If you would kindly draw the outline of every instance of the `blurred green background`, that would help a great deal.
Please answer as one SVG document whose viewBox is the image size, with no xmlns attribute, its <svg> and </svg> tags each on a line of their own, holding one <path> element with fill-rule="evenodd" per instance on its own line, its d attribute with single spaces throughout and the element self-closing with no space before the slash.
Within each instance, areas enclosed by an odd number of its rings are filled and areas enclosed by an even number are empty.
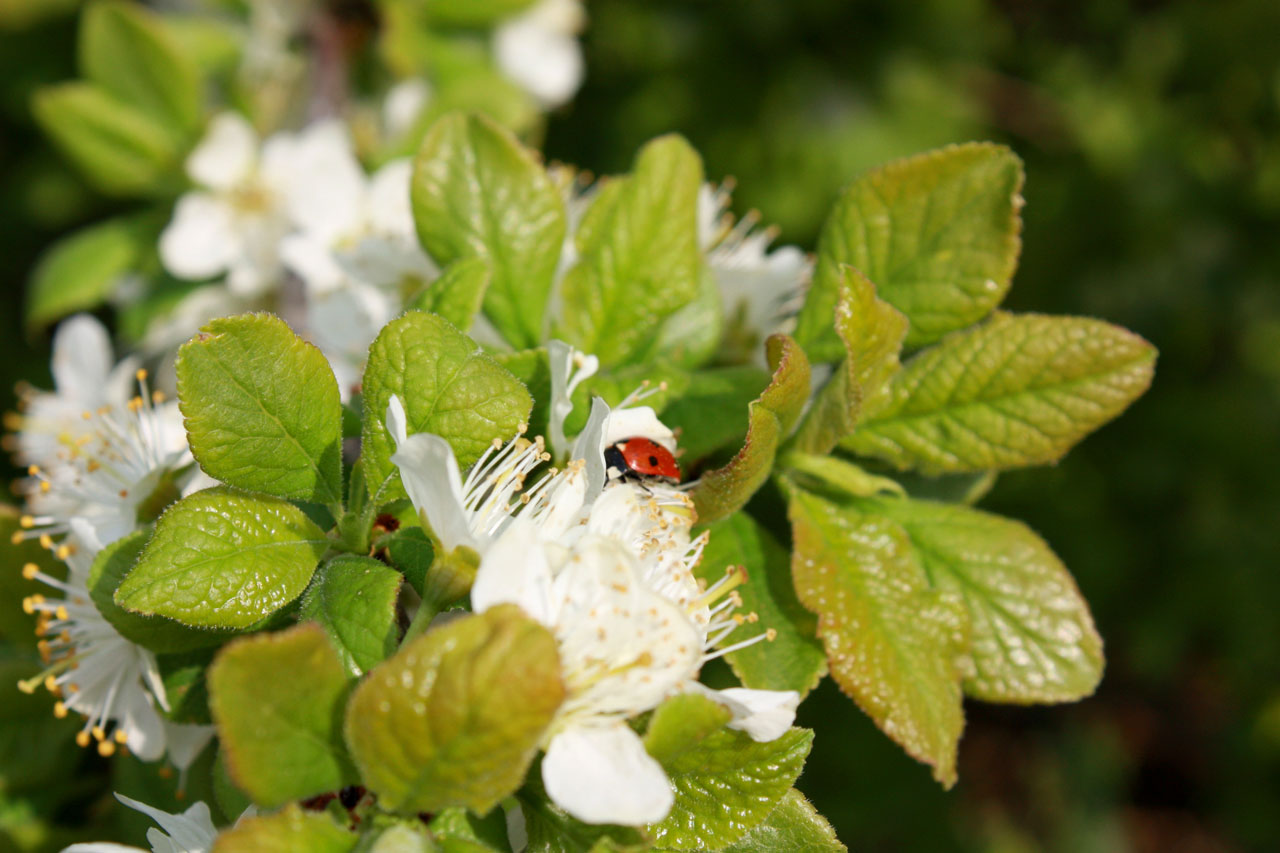
<svg viewBox="0 0 1280 853">
<path fill-rule="evenodd" d="M 546 138 L 547 156 L 601 172 L 623 170 L 642 141 L 671 129 L 685 134 L 704 155 L 709 177 L 735 176 L 737 212 L 755 208 L 790 241 L 809 248 L 837 190 L 864 167 L 949 142 L 989 138 L 1010 144 L 1027 162 L 1024 251 L 1008 308 L 1097 315 L 1142 333 L 1162 350 L 1155 385 L 1126 415 L 1075 450 L 1058 467 L 1004 475 L 983 506 L 1025 520 L 1044 535 L 1074 571 L 1108 643 L 1109 671 L 1096 697 L 1072 707 L 1022 709 L 970 704 L 957 788 L 943 793 L 828 684 L 802 706 L 801 723 L 819 727 L 818 743 L 800 784 L 852 850 L 1259 850 L 1280 848 L 1280 395 L 1280 4 L 1276 0 L 1019 2 L 1015 0 L 875 0 L 603 0 L 590 4 L 587 83 L 573 104 L 552 117 Z M 24 337 L 18 305 L 31 261 L 53 236 L 112 208 L 83 188 L 31 126 L 26 103 L 33 85 L 73 76 L 73 21 L 57 18 L 0 33 L 0 269 L 8 307 L 0 315 L 0 381 L 8 408 L 15 380 L 47 381 L 47 339 Z M 0 788 L 0 827 L 19 805 Z M 94 756 L 83 756 L 81 775 L 105 772 Z"/>
</svg>

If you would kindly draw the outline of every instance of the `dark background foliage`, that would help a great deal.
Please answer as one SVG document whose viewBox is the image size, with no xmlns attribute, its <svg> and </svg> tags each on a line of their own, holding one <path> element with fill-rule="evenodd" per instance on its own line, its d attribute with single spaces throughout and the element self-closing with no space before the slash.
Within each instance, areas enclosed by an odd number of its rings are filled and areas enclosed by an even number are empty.
<svg viewBox="0 0 1280 853">
<path fill-rule="evenodd" d="M 1025 520 L 1045 536 L 1076 574 L 1107 642 L 1109 671 L 1096 697 L 1071 707 L 1021 709 L 970 704 L 957 788 L 943 793 L 829 685 L 802 707 L 801 723 L 818 727 L 817 745 L 801 784 L 852 850 L 1274 850 L 1280 832 L 1280 632 L 1275 615 L 1280 586 L 1280 158 L 1280 5 L 1271 0 L 1018 2 L 1014 0 L 700 0 L 605 0 L 592 4 L 587 83 L 572 106 L 553 116 L 545 139 L 548 156 L 601 172 L 624 169 L 641 142 L 669 129 L 681 132 L 703 153 L 710 177 L 735 176 L 737 212 L 755 208 L 790 241 L 810 249 L 834 194 L 862 168 L 948 142 L 989 138 L 1010 144 L 1028 164 L 1023 258 L 1007 307 L 1100 316 L 1138 331 L 1162 350 L 1155 385 L 1122 419 L 1086 442 L 1057 467 L 1005 475 L 982 505 Z M 73 76 L 73 22 L 64 18 L 0 34 L 0 269 L 7 307 L 0 315 L 0 380 L 8 407 L 14 380 L 47 381 L 47 339 L 24 336 L 18 304 L 32 261 L 55 234 L 101 215 L 109 204 L 84 190 L 29 123 L 27 99 L 34 84 Z M 15 805 L 0 786 L 0 851 L 5 847 Z M 90 775 L 103 767 L 86 755 Z"/>
</svg>

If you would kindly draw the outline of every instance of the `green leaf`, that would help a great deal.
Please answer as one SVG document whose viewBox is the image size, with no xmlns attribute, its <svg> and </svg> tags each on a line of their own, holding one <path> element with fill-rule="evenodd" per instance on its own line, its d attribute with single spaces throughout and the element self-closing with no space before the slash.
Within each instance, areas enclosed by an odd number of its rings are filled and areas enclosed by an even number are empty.
<svg viewBox="0 0 1280 853">
<path fill-rule="evenodd" d="M 444 26 L 456 26 L 472 28 L 490 26 L 524 11 L 531 6 L 534 0 L 435 0 L 430 7 L 430 15 L 432 23 Z"/>
<path fill-rule="evenodd" d="M 820 815 L 799 791 L 791 789 L 784 797 L 768 818 L 736 842 L 724 849 L 724 853 L 783 853 L 787 851 L 805 851 L 809 853 L 840 853 L 848 849 L 836 837 L 835 833 L 828 821 Z"/>
<path fill-rule="evenodd" d="M 515 377 L 443 318 L 412 310 L 385 326 L 372 345 L 363 383 L 365 422 L 361 452 L 372 493 L 389 477 L 395 478 L 383 498 L 404 496 L 398 472 L 390 460 L 395 444 L 384 425 L 390 397 L 398 395 L 406 411 L 409 434 L 431 431 L 450 442 L 461 468 L 472 464 L 495 438 L 506 440 L 514 436 L 520 423 L 527 421 L 532 404 L 528 391 Z"/>
<path fill-rule="evenodd" d="M 837 456 L 824 456 L 788 451 L 779 462 L 780 467 L 786 469 L 786 475 L 803 488 L 817 494 L 830 495 L 838 501 L 851 497 L 869 497 L 884 493 L 905 496 L 904 488 L 894 479 L 870 473 L 861 467 Z"/>
<path fill-rule="evenodd" d="M 100 0 L 87 6 L 81 21 L 79 48 L 79 65 L 84 76 L 124 102 L 144 111 L 180 135 L 197 130 L 201 120 L 202 96 L 200 74 L 196 65 L 167 30 L 162 19 L 150 11 L 130 3 Z"/>
<path fill-rule="evenodd" d="M 147 239 L 154 243 L 155 233 L 144 235 L 127 219 L 115 218 L 81 229 L 53 244 L 42 256 L 32 275 L 28 296 L 26 319 L 29 326 L 42 326 L 75 311 L 95 308 L 106 300 L 113 292 L 122 275 L 135 267 Z"/>
<path fill-rule="evenodd" d="M 529 783 L 519 792 L 518 797 L 525 821 L 528 843 L 525 853 L 641 853 L 652 848 L 649 841 L 641 831 L 633 827 L 585 824 L 573 818 L 549 800 L 542 788 L 540 777 L 536 773 L 531 775 Z"/>
<path fill-rule="evenodd" d="M 534 401 L 528 419 L 531 435 L 546 435 L 549 421 L 549 403 L 551 395 L 550 367 L 546 348 L 541 347 L 517 352 L 502 352 L 493 354 L 495 361 L 513 374 L 525 386 Z"/>
<path fill-rule="evenodd" d="M 296 507 L 278 498 L 240 493 L 224 486 L 200 491 L 170 506 L 158 521 L 156 531 L 135 566 L 116 590 L 115 601 L 131 611 L 168 617 L 190 626 L 245 628 L 291 602 L 304 590 L 328 544 L 323 532 Z"/>
<path fill-rule="evenodd" d="M 893 307 L 876 296 L 875 286 L 856 269 L 844 267 L 835 316 L 835 328 L 845 352 L 844 360 L 836 366 L 830 379 L 818 394 L 796 433 L 794 447 L 801 451 L 819 455 L 828 453 L 841 438 L 853 432 L 864 407 L 874 407 L 885 392 L 888 381 L 899 369 L 899 355 L 907 329 L 906 319 Z"/>
<path fill-rule="evenodd" d="M 1019 158 L 1006 148 L 985 142 L 951 146 L 884 165 L 859 177 L 841 195 L 820 234 L 814 281 L 799 317 L 796 338 L 817 361 L 837 360 L 843 351 L 833 331 L 832 321 L 844 264 L 855 267 L 878 286 L 880 296 L 904 314 L 910 322 L 906 345 L 918 347 L 982 319 L 1000 303 L 1009 287 L 1020 250 L 1022 166 Z"/>
<path fill-rule="evenodd" d="M 750 638 L 768 629 L 776 631 L 775 640 L 757 643 L 724 656 L 744 686 L 757 689 L 794 690 L 803 695 L 816 686 L 827 671 L 826 657 L 821 644 L 816 638 L 816 619 L 798 602 L 792 582 L 788 551 L 746 513 L 738 513 L 710 526 L 710 537 L 696 573 L 710 584 L 720 579 L 727 568 L 734 565 L 746 568 L 748 582 L 737 588 L 743 603 L 738 612 L 759 615 L 758 624 L 744 624 L 725 637 L 720 646 L 727 646 Z"/>
<path fill-rule="evenodd" d="M 795 727 L 767 744 L 755 742 L 745 733 L 714 725 L 713 701 L 704 697 L 691 696 L 674 698 L 655 713 L 645 744 L 665 768 L 677 796 L 671 812 L 664 820 L 648 827 L 657 848 L 667 850 L 695 850 L 718 849 L 739 839 L 747 831 L 764 820 L 790 788 L 799 775 L 812 744 L 813 732 Z"/>
<path fill-rule="evenodd" d="M 799 600 L 819 616 L 818 633 L 826 648 L 831 674 L 839 685 L 885 732 L 915 758 L 933 767 L 934 777 L 948 787 L 956 780 L 956 749 L 963 726 L 959 658 L 967 646 L 967 620 L 959 597 L 933 590 L 906 533 L 895 522 L 832 503 L 792 486 L 789 490 L 789 515 L 794 531 L 793 576 Z"/>
<path fill-rule="evenodd" d="M 405 578 L 420 595 L 424 594 L 426 576 L 435 560 L 435 550 L 429 536 L 423 528 L 417 526 L 402 527 L 394 533 L 386 543 L 387 552 L 391 561 L 403 574 Z"/>
<path fill-rule="evenodd" d="M 408 307 L 439 315 L 464 332 L 469 330 L 476 315 L 480 310 L 492 276 L 488 261 L 483 257 L 462 257 L 449 265 L 438 278 L 427 287 Z"/>
<path fill-rule="evenodd" d="M 108 195 L 152 197 L 169 195 L 180 187 L 181 151 L 169 132 L 153 118 L 90 83 L 72 82 L 40 89 L 33 99 L 33 112 L 36 119 L 55 144 L 82 172 L 97 189 Z"/>
<path fill-rule="evenodd" d="M 273 814 L 248 818 L 221 832 L 213 845 L 212 853 L 297 853 L 302 850 L 311 853 L 352 853 L 358 841 L 358 836 L 339 825 L 325 812 L 304 811 L 296 804 L 290 804 L 283 810 Z"/>
<path fill-rule="evenodd" d="M 104 547 L 95 557 L 86 582 L 91 598 L 103 617 L 126 639 L 157 652 L 176 653 L 217 645 L 227 640 L 231 633 L 224 630 L 203 630 L 190 627 L 164 617 L 139 615 L 121 607 L 114 601 L 114 595 L 123 580 L 137 563 L 140 555 L 151 536 L 151 530 L 144 527 Z"/>
<path fill-rule="evenodd" d="M 176 723 L 208 725 L 212 723 L 207 686 L 207 670 L 217 650 L 212 647 L 188 652 L 156 654 L 156 662 L 169 704 L 168 711 L 161 711 L 166 718 Z"/>
<path fill-rule="evenodd" d="M 482 818 L 462 808 L 452 807 L 443 810 L 433 816 L 428 826 L 434 836 L 441 841 L 468 841 L 476 843 L 482 850 L 502 853 L 511 853 L 505 814 L 501 809 L 495 809 L 488 815 Z"/>
<path fill-rule="evenodd" d="M 676 761 L 682 754 L 697 747 L 709 737 L 723 729 L 732 720 L 732 713 L 727 707 L 707 697 L 694 693 L 682 693 L 667 699 L 653 712 L 644 736 L 645 749 L 654 759 L 663 764 Z"/>
<path fill-rule="evenodd" d="M 1102 642 L 1097 633 L 1087 605 L 1066 568 L 1041 538 L 1020 522 L 959 505 L 910 500 L 885 499 L 859 502 L 869 511 L 896 520 L 907 533 L 935 588 L 954 592 L 962 597 L 969 613 L 974 671 L 963 683 L 967 694 L 986 701 L 1021 703 L 1074 701 L 1092 693 L 1101 679 L 1103 664 Z"/>
<path fill-rule="evenodd" d="M 856 431 L 840 445 L 858 454 L 873 456 L 900 468 L 916 468 L 927 474 L 972 472 L 1050 463 L 1062 457 L 1078 440 L 1120 414 L 1152 381 L 1156 351 L 1138 335 L 1101 321 L 1085 318 L 999 314 L 983 325 L 952 336 L 909 361 L 895 377 L 879 411 L 869 412 Z"/>
<path fill-rule="evenodd" d="M 302 602 L 298 621 L 314 620 L 324 628 L 348 673 L 357 678 L 378 664 L 394 651 L 397 640 L 396 604 L 402 578 L 400 573 L 371 558 L 352 555 L 341 555 L 325 563 L 317 573 Z"/>
<path fill-rule="evenodd" d="M 350 685 L 344 665 L 320 626 L 307 624 L 274 634 L 260 634 L 231 642 L 218 656 L 207 673 L 213 716 L 231 780 L 260 806 L 274 808 L 292 800 L 337 789 L 360 780 L 351 765 L 341 735 L 342 715 Z"/>
<path fill-rule="evenodd" d="M 483 116 L 452 114 L 437 120 L 424 139 L 415 161 L 411 190 L 415 221 L 422 244 L 436 261 L 444 266 L 464 257 L 487 258 L 493 275 L 484 300 L 485 314 L 514 347 L 531 347 L 542 342 L 545 311 L 565 234 L 566 221 L 563 203 L 554 183 L 531 151 L 521 146 L 512 134 Z"/>
<path fill-rule="evenodd" d="M 456 853 L 486 853 L 484 848 L 470 846 L 470 842 L 461 841 L 462 847 L 437 846 L 420 820 L 414 820 L 387 824 L 374 824 L 368 827 L 361 836 L 360 842 L 355 853 Z"/>
<path fill-rule="evenodd" d="M 403 813 L 434 812 L 449 806 L 464 806 L 483 814 L 520 786 L 542 736 L 564 696 L 556 642 L 547 630 L 509 605 L 459 619 L 417 637 L 372 672 L 355 691 L 347 710 L 346 738 L 366 786 L 378 795 L 381 807 Z"/>
<path fill-rule="evenodd" d="M 640 152 L 631 175 L 618 179 L 599 194 L 574 236 L 580 262 L 569 271 L 562 285 L 564 302 L 561 337 L 583 351 L 597 355 L 604 367 L 626 363 L 654 342 L 664 321 L 695 298 L 699 291 L 701 256 L 697 242 L 697 194 L 703 178 L 702 162 L 694 150 L 679 136 L 664 136 L 650 142 Z"/>
<path fill-rule="evenodd" d="M 690 375 L 687 387 L 662 412 L 662 421 L 673 429 L 679 430 L 681 452 L 686 460 L 699 460 L 716 450 L 741 442 L 746 435 L 749 406 L 769 384 L 771 376 L 762 369 L 752 366 L 736 366 L 699 371 Z"/>
<path fill-rule="evenodd" d="M 766 342 L 766 352 L 773 374 L 770 384 L 748 408 L 748 431 L 743 447 L 726 466 L 704 473 L 691 493 L 700 522 L 711 522 L 728 516 L 742 507 L 767 479 L 772 469 L 777 450 L 798 418 L 809 394 L 810 366 L 805 354 L 790 336 L 771 335 Z"/>
<path fill-rule="evenodd" d="M 207 474 L 230 485 L 292 499 L 332 505 L 342 503 L 341 408 L 338 385 L 323 353 L 297 336 L 280 318 L 262 312 L 213 320 L 180 349 L 177 362 L 178 392 L 193 455 Z"/>
<path fill-rule="evenodd" d="M 695 368 L 720 355 L 720 361 L 731 361 L 718 351 L 721 345 L 725 322 L 720 287 L 715 274 L 708 265 L 703 264 L 699 272 L 697 292 L 693 300 L 670 315 L 664 322 L 658 336 L 645 359 L 647 361 L 660 356 L 684 368 Z M 744 353 L 744 361 L 748 360 L 760 342 L 752 340 L 749 352 Z"/>
</svg>

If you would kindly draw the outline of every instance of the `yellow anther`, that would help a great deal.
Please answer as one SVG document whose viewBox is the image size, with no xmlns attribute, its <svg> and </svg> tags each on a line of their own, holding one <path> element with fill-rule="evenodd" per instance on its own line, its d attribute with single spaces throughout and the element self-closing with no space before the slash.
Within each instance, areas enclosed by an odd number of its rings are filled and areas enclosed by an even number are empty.
<svg viewBox="0 0 1280 853">
<path fill-rule="evenodd" d="M 92 419 L 94 415 L 94 413 L 90 411 L 86 410 L 81 413 L 82 420 L 88 421 Z"/>
<path fill-rule="evenodd" d="M 36 563 L 29 562 L 24 565 L 22 571 L 22 576 L 28 580 L 35 580 L 40 571 L 40 567 Z"/>
<path fill-rule="evenodd" d="M 153 404 L 160 404 L 164 402 L 167 396 L 160 390 L 156 390 L 151 394 Z"/>
<path fill-rule="evenodd" d="M 54 553 L 58 560 L 64 560 L 64 561 L 74 553 L 72 545 L 64 544 L 57 547 Z"/>
<path fill-rule="evenodd" d="M 105 739 L 106 734 L 105 729 L 101 726 L 94 726 L 91 730 L 92 735 L 95 740 L 101 741 Z"/>
<path fill-rule="evenodd" d="M 114 732 L 114 739 L 118 744 L 123 745 L 127 742 L 127 734 L 123 729 L 117 728 Z"/>
<path fill-rule="evenodd" d="M 144 369 L 138 369 L 135 373 L 135 377 L 137 381 L 141 382 L 146 380 L 148 375 L 147 371 Z"/>
<path fill-rule="evenodd" d="M 29 695 L 35 693 L 36 685 L 29 681 L 22 681 L 18 683 L 20 691 Z"/>
<path fill-rule="evenodd" d="M 28 514 L 20 517 L 20 526 L 25 529 L 29 529 L 35 526 L 35 520 L 34 516 Z"/>
<path fill-rule="evenodd" d="M 39 488 L 41 492 L 46 494 L 51 491 L 51 484 L 48 480 L 43 480 L 40 484 Z"/>
<path fill-rule="evenodd" d="M 59 701 L 54 704 L 53 713 L 56 718 L 61 719 L 68 717 L 68 709 L 64 702 Z"/>
<path fill-rule="evenodd" d="M 775 640 L 777 636 L 777 631 L 773 628 L 768 628 L 765 634 L 767 642 L 771 642 Z"/>
<path fill-rule="evenodd" d="M 38 540 L 41 547 L 47 550 L 53 550 L 54 546 L 52 538 L 49 534 L 45 533 L 40 535 Z"/>
<path fill-rule="evenodd" d="M 59 605 L 55 612 L 57 619 L 65 621 L 69 619 L 69 613 L 65 605 Z"/>
<path fill-rule="evenodd" d="M 23 542 L 25 538 L 21 531 L 15 531 L 10 538 L 11 544 L 15 545 L 19 545 Z"/>
<path fill-rule="evenodd" d="M 116 752 L 116 744 L 111 741 L 103 741 L 98 744 L 97 748 L 98 754 L 104 757 L 109 757 Z"/>
</svg>

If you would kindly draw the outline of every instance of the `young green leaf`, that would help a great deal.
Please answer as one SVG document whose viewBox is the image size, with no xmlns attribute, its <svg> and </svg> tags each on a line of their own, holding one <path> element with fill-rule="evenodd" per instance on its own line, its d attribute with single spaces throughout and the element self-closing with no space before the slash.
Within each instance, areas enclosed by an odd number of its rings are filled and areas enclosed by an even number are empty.
<svg viewBox="0 0 1280 853">
<path fill-rule="evenodd" d="M 402 527 L 393 533 L 386 544 L 388 555 L 393 564 L 420 595 L 424 593 L 426 576 L 435 561 L 435 549 L 428 535 L 421 526 Z"/>
<path fill-rule="evenodd" d="M 115 591 L 137 562 L 151 535 L 149 527 L 136 531 L 104 547 L 95 558 L 86 582 L 91 598 L 101 614 L 124 638 L 157 652 L 171 653 L 182 652 L 222 644 L 232 635 L 224 630 L 203 630 L 189 627 L 165 617 L 140 615 L 120 607 L 114 600 Z"/>
<path fill-rule="evenodd" d="M 297 853 L 302 850 L 311 853 L 352 853 L 359 840 L 359 836 L 336 823 L 330 815 L 324 812 L 304 811 L 296 804 L 290 804 L 284 810 L 268 815 L 250 817 L 221 832 L 213 844 L 212 853 Z"/>
<path fill-rule="evenodd" d="M 42 326 L 74 311 L 96 308 L 112 294 L 122 275 L 133 268 L 148 242 L 154 243 L 156 237 L 125 218 L 114 218 L 79 230 L 53 244 L 42 256 L 32 275 L 26 312 L 28 326 Z"/>
<path fill-rule="evenodd" d="M 965 611 L 958 597 L 930 590 L 926 574 L 905 532 L 893 521 L 837 505 L 794 487 L 789 488 L 789 513 L 794 535 L 793 578 L 800 601 L 819 616 L 818 634 L 826 647 L 831 673 L 842 689 L 891 737 L 913 757 L 932 766 L 935 778 L 949 787 L 956 779 L 956 748 L 963 727 L 959 659 L 967 644 Z"/>
<path fill-rule="evenodd" d="M 437 120 L 425 137 L 415 160 L 411 191 L 415 222 L 424 247 L 441 266 L 465 257 L 480 257 L 488 260 L 493 275 L 483 302 L 486 315 L 514 347 L 530 347 L 542 342 L 546 307 L 565 235 L 566 217 L 560 193 L 532 152 L 522 146 L 511 133 L 480 115 L 452 114 Z"/>
<path fill-rule="evenodd" d="M 341 555 L 327 562 L 320 568 L 303 598 L 298 621 L 314 620 L 323 627 L 348 673 L 357 678 L 378 664 L 394 651 L 397 639 L 396 606 L 402 575 L 377 560 L 353 555 Z"/>
<path fill-rule="evenodd" d="M 384 491 L 383 499 L 405 496 L 398 474 L 390 460 L 395 442 L 386 430 L 385 417 L 390 398 L 397 395 L 406 409 L 408 433 L 433 432 L 449 441 L 462 468 L 475 461 L 494 439 L 510 439 L 529 415 L 533 400 L 520 381 L 443 318 L 411 310 L 384 327 L 371 347 L 363 383 L 364 421 L 362 456 L 371 492 L 376 493 L 390 476 L 394 480 Z"/>
<path fill-rule="evenodd" d="M 182 51 L 159 16 L 137 5 L 113 0 L 98 0 L 87 7 L 81 20 L 79 47 L 79 63 L 84 76 L 124 102 L 146 112 L 180 137 L 197 129 L 201 121 L 202 95 L 199 70 L 191 57 Z"/>
<path fill-rule="evenodd" d="M 797 431 L 793 444 L 799 451 L 819 455 L 828 453 L 839 440 L 853 431 L 864 408 L 872 408 L 885 391 L 888 381 L 899 369 L 899 355 L 907 330 L 907 321 L 896 309 L 876 296 L 875 286 L 855 268 L 843 267 L 835 316 L 835 328 L 845 353 L 843 361 L 835 367 L 832 376 L 816 397 Z"/>
<path fill-rule="evenodd" d="M 719 354 L 721 361 L 728 361 L 720 350 L 725 324 L 720 287 L 715 275 L 707 264 L 703 264 L 699 271 L 697 292 L 692 301 L 675 311 L 665 320 L 657 337 L 642 362 L 662 357 L 686 369 L 691 369 L 706 363 Z M 741 360 L 748 361 L 761 342 L 757 339 L 748 342 Z"/>
<path fill-rule="evenodd" d="M 452 807 L 442 810 L 433 816 L 428 826 L 433 836 L 442 842 L 457 841 L 466 841 L 476 843 L 481 851 L 496 851 L 496 853 L 511 853 L 506 820 L 503 810 L 495 809 L 488 815 L 482 818 L 462 808 Z"/>
<path fill-rule="evenodd" d="M 278 498 L 246 494 L 222 486 L 200 491 L 170 506 L 158 521 L 156 531 L 136 564 L 116 590 L 115 602 L 133 612 L 168 617 L 186 625 L 213 628 L 245 628 L 291 602 L 304 590 L 328 544 L 323 532 L 300 509 Z"/>
<path fill-rule="evenodd" d="M 814 281 L 799 317 L 796 337 L 817 361 L 835 361 L 843 351 L 831 326 L 844 264 L 856 267 L 878 286 L 880 296 L 904 314 L 910 322 L 907 345 L 918 347 L 982 319 L 1000 303 L 1009 287 L 1020 249 L 1022 164 L 1008 148 L 985 142 L 948 147 L 890 163 L 856 178 L 838 200 L 820 234 Z"/>
<path fill-rule="evenodd" d="M 651 849 L 648 838 L 637 828 L 612 825 L 585 824 L 568 815 L 548 798 L 542 788 L 541 780 L 535 772 L 527 785 L 517 794 L 525 822 L 528 842 L 525 853 L 642 853 Z"/>
<path fill-rule="evenodd" d="M 748 431 L 743 447 L 726 466 L 704 473 L 691 494 L 700 521 L 709 522 L 724 518 L 741 508 L 768 478 L 778 449 L 799 416 L 809 393 L 810 367 L 805 354 L 791 338 L 780 334 L 771 336 L 766 342 L 766 352 L 773 374 L 770 384 L 748 408 Z"/>
<path fill-rule="evenodd" d="M 697 197 L 703 174 L 701 160 L 686 141 L 674 135 L 654 139 L 641 150 L 631 175 L 615 180 L 598 195 L 574 238 L 580 259 L 563 280 L 564 307 L 561 337 L 581 350 L 595 354 L 606 367 L 633 361 L 636 355 L 655 341 L 663 321 L 698 295 L 701 257 L 697 241 Z"/>
<path fill-rule="evenodd" d="M 647 828 L 659 850 L 695 850 L 718 849 L 735 841 L 768 816 L 799 775 L 812 744 L 813 732 L 795 727 L 771 742 L 757 743 L 744 733 L 712 725 L 719 717 L 712 715 L 713 701 L 704 697 L 675 697 L 671 714 L 664 714 L 661 706 L 655 714 L 645 744 L 665 768 L 676 793 L 675 804 L 666 819 Z"/>
<path fill-rule="evenodd" d="M 430 284 L 408 307 L 441 316 L 465 333 L 470 329 L 475 316 L 480 310 L 492 276 L 488 261 L 483 256 L 463 257 L 448 266 L 437 280 Z"/>
<path fill-rule="evenodd" d="M 549 632 L 513 606 L 503 606 L 465 617 L 424 633 L 404 645 L 399 653 L 373 670 L 355 691 L 347 709 L 345 735 L 364 781 L 384 808 L 402 813 L 434 812 L 449 806 L 464 806 L 483 814 L 520 786 L 542 736 L 564 696 L 555 641 Z"/>
<path fill-rule="evenodd" d="M 711 535 L 697 570 L 698 576 L 710 583 L 720 579 L 728 566 L 743 566 L 747 573 L 747 582 L 736 589 L 743 601 L 740 612 L 754 612 L 760 617 L 757 624 L 744 624 L 724 638 L 721 645 L 726 646 L 748 639 L 769 628 L 777 633 L 772 641 L 757 643 L 725 656 L 727 661 L 744 686 L 757 689 L 794 690 L 803 695 L 816 686 L 827 671 L 826 655 L 816 636 L 816 619 L 797 600 L 792 581 L 787 550 L 746 513 L 738 513 L 710 526 Z"/>
<path fill-rule="evenodd" d="M 220 653 L 207 673 L 212 713 L 232 781 L 259 805 L 270 809 L 296 799 L 333 790 L 358 781 L 341 736 L 342 711 L 351 687 L 347 672 L 323 630 L 318 625 L 302 625 L 276 634 L 259 634 L 234 641 Z"/>
<path fill-rule="evenodd" d="M 791 789 L 784 797 L 768 818 L 736 842 L 723 849 L 725 853 L 779 853 L 783 851 L 805 851 L 809 853 L 842 853 L 848 849 L 836 837 L 834 830 L 826 819 L 822 817 L 799 791 Z"/>
<path fill-rule="evenodd" d="M 37 121 L 59 149 L 76 165 L 96 188 L 109 195 L 146 197 L 163 196 L 178 189 L 181 150 L 167 129 L 146 113 L 128 105 L 93 84 L 81 82 L 70 82 L 40 89 L 33 99 L 33 112 Z"/>
<path fill-rule="evenodd" d="M 279 317 L 260 312 L 213 320 L 180 349 L 177 362 L 178 392 L 193 455 L 209 475 L 237 487 L 293 499 L 334 505 L 343 501 L 341 448 L 342 418 L 338 384 L 322 352 L 293 333 Z"/>
<path fill-rule="evenodd" d="M 969 610 L 974 671 L 963 683 L 967 694 L 986 701 L 1021 703 L 1074 701 L 1092 693 L 1101 678 L 1103 665 L 1102 642 L 1095 629 L 1089 609 L 1066 568 L 1041 538 L 1022 523 L 964 506 L 913 500 L 878 499 L 858 502 L 866 510 L 895 520 L 906 531 L 935 588 L 960 594 Z"/>
<path fill-rule="evenodd" d="M 494 359 L 525 385 L 532 398 L 533 402 L 528 421 L 531 435 L 546 435 L 549 421 L 549 403 L 551 396 L 551 376 L 547 350 L 543 347 L 519 351 L 493 353 Z"/>
<path fill-rule="evenodd" d="M 746 415 L 751 404 L 770 383 L 770 374 L 751 365 L 707 369 L 690 374 L 687 385 L 662 411 L 662 421 L 679 433 L 683 460 L 696 461 L 721 448 L 740 444 L 746 433 L 748 422 Z"/>
<path fill-rule="evenodd" d="M 1078 440 L 1118 415 L 1150 385 L 1157 351 L 1141 337 L 1118 327 L 1090 318 L 998 314 L 985 324 L 950 337 L 916 356 L 894 377 L 879 409 L 867 413 L 855 432 L 840 444 L 855 453 L 880 458 L 900 468 L 914 468 L 928 474 L 972 472 L 1050 463 L 1060 459 Z"/>
</svg>

